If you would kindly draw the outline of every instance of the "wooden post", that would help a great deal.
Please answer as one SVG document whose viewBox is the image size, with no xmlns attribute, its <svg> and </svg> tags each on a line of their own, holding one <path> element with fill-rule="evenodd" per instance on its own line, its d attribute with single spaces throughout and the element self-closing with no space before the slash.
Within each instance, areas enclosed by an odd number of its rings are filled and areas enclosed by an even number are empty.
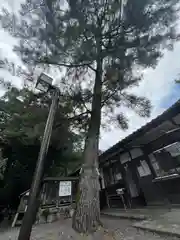
<svg viewBox="0 0 180 240">
<path fill-rule="evenodd" d="M 44 170 L 45 161 L 49 146 L 52 130 L 54 120 L 59 98 L 59 91 L 57 88 L 53 93 L 52 103 L 50 109 L 44 132 L 44 133 L 41 144 L 40 150 L 36 167 L 30 191 L 28 202 L 28 206 L 27 210 L 23 219 L 22 225 L 19 233 L 18 240 L 29 240 L 30 238 L 33 222 L 34 222 L 37 211 L 37 200 L 39 196 Z"/>
<path fill-rule="evenodd" d="M 110 204 L 107 192 L 105 189 L 105 193 L 107 202 L 108 208 L 110 208 Z"/>
<path fill-rule="evenodd" d="M 12 229 L 14 227 L 18 218 L 19 213 L 17 212 L 12 223 Z"/>
</svg>

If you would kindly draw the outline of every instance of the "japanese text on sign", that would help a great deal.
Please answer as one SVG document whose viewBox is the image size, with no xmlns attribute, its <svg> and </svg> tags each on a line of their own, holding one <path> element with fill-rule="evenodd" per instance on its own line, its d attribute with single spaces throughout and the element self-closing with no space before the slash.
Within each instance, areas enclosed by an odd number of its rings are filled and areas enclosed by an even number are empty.
<svg viewBox="0 0 180 240">
<path fill-rule="evenodd" d="M 59 196 L 70 196 L 71 194 L 71 181 L 61 181 L 59 187 Z"/>
</svg>

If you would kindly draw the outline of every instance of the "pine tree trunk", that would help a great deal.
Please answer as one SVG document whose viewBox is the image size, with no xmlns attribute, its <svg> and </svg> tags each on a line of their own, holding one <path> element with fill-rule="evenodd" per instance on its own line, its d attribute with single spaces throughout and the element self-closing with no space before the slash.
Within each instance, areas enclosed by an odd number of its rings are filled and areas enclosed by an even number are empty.
<svg viewBox="0 0 180 240">
<path fill-rule="evenodd" d="M 79 192 L 76 209 L 73 218 L 73 228 L 77 231 L 81 233 L 90 233 L 96 230 L 100 224 L 100 211 L 99 192 L 100 188 L 99 187 L 98 160 L 98 154 L 99 134 L 101 118 L 101 101 L 102 79 L 102 63 L 100 60 L 97 68 L 93 93 L 92 108 L 91 117 L 87 136 L 85 144 L 84 157 L 84 165 L 82 166 L 82 170 L 80 176 Z"/>
</svg>

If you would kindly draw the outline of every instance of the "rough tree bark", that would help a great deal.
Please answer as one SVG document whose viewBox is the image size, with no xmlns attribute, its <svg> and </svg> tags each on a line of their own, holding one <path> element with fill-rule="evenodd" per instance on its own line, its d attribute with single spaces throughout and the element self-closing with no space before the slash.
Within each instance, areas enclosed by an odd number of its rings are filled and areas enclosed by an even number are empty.
<svg viewBox="0 0 180 240">
<path fill-rule="evenodd" d="M 101 118 L 101 102 L 102 80 L 102 62 L 100 59 L 97 64 L 97 68 L 93 93 L 92 107 L 91 116 L 89 127 L 85 144 L 84 157 L 84 165 L 82 166 L 82 170 L 80 176 L 79 192 L 76 209 L 73 218 L 73 228 L 77 231 L 81 233 L 90 233 L 96 230 L 100 224 L 100 214 L 99 191 L 99 175 L 97 170 L 98 168 L 98 154 L 99 134 Z"/>
</svg>

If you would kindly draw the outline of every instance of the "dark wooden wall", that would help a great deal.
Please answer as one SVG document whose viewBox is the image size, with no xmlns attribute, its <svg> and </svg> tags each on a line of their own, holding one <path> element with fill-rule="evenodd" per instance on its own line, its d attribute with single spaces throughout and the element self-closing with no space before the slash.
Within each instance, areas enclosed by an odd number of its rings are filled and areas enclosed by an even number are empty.
<svg viewBox="0 0 180 240">
<path fill-rule="evenodd" d="M 180 204 L 180 177 L 173 179 L 169 179 L 165 181 L 160 181 L 156 182 L 153 180 L 157 177 L 149 159 L 148 155 L 157 150 L 168 145 L 180 140 L 180 130 L 167 134 L 153 141 L 142 148 L 144 155 L 131 160 L 128 164 L 131 170 L 134 180 L 136 183 L 140 192 L 145 199 L 144 205 L 165 205 L 169 203 L 174 204 Z M 138 164 L 140 160 L 145 160 L 148 164 L 151 171 L 151 175 L 141 177 L 136 174 Z M 123 174 L 123 179 L 117 183 L 112 185 L 106 186 L 105 190 L 103 190 L 101 194 L 103 196 L 105 191 L 109 194 L 115 194 L 117 188 L 122 188 L 122 187 L 126 188 L 126 182 Z M 105 197 L 101 197 L 102 205 L 103 206 L 108 203 L 103 199 Z M 121 165 L 120 160 L 119 163 Z"/>
</svg>

